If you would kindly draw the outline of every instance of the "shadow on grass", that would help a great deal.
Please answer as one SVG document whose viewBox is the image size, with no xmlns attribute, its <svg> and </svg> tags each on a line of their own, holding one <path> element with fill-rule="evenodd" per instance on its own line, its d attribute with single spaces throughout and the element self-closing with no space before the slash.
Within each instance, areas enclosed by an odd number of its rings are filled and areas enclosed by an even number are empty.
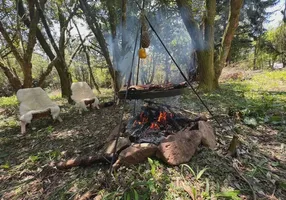
<svg viewBox="0 0 286 200">
<path fill-rule="evenodd" d="M 55 122 L 50 119 L 42 119 L 34 121 L 27 130 L 27 134 L 23 137 L 20 133 L 20 127 L 8 128 L 10 127 L 3 128 L 0 133 L 0 173 L 3 174 L 0 185 L 0 196 L 5 194 L 4 199 L 15 199 L 24 197 L 30 199 L 42 199 L 41 196 L 47 194 L 58 197 L 54 199 L 62 199 L 57 195 L 64 195 L 68 198 L 89 186 L 93 185 L 97 182 L 96 175 L 100 168 L 105 168 L 99 166 L 91 167 L 90 169 L 78 168 L 64 172 L 48 167 L 54 162 L 69 159 L 78 156 L 85 156 L 97 154 L 97 147 L 101 145 L 109 133 L 117 124 L 119 116 L 118 107 L 112 107 L 86 112 L 79 116 L 76 110 L 67 106 L 66 111 L 61 113 L 63 123 Z M 74 192 L 69 190 L 77 184 L 81 184 L 79 191 Z M 46 172 L 46 175 L 41 175 Z"/>
</svg>

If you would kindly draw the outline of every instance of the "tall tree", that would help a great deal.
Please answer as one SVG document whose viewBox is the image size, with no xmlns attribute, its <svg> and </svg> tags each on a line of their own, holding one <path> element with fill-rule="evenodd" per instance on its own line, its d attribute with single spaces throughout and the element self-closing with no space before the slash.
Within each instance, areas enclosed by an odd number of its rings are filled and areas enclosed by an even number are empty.
<svg viewBox="0 0 286 200">
<path fill-rule="evenodd" d="M 43 80 L 52 70 L 53 64 L 54 64 L 59 76 L 61 84 L 61 88 L 62 96 L 69 99 L 69 102 L 71 102 L 70 95 L 71 97 L 71 88 L 70 90 L 71 82 L 71 77 L 66 65 L 64 58 L 60 53 L 51 33 L 49 25 L 46 22 L 43 10 L 44 10 L 45 1 L 41 1 L 41 6 L 36 0 L 37 8 L 37 9 L 44 24 L 45 24 L 44 27 L 47 32 L 47 33 L 52 45 L 50 47 L 50 45 L 44 35 L 39 28 L 37 28 L 36 33 L 36 37 L 40 44 L 43 49 L 51 61 L 51 66 L 50 64 L 46 71 L 40 79 L 41 83 Z M 18 14 L 22 19 L 24 23 L 27 27 L 29 27 L 31 22 L 29 19 L 23 18 L 26 14 L 22 1 L 19 1 L 18 10 Z M 67 25 L 69 20 L 75 15 L 76 8 L 72 12 L 69 16 L 64 24 L 65 25 Z M 60 32 L 62 36 L 59 38 L 64 38 L 63 34 L 64 35 L 66 30 L 66 26 L 62 27 Z M 62 54 L 65 51 L 61 50 Z M 65 47 L 62 44 L 61 47 Z"/>
<path fill-rule="evenodd" d="M 54 51 L 56 52 L 56 56 L 53 53 L 51 49 L 47 43 L 43 41 L 43 37 L 40 31 L 37 37 L 44 50 L 52 61 L 57 56 L 58 60 L 55 64 L 55 66 L 59 75 L 61 84 L 62 96 L 68 98 L 69 102 L 72 102 L 71 98 L 71 83 L 72 81 L 70 72 L 69 72 L 65 57 L 66 37 L 66 33 L 68 25 L 73 16 L 75 15 L 78 8 L 77 3 L 73 3 L 72 0 L 69 5 L 72 8 L 66 8 L 66 10 L 71 9 L 72 12 L 64 13 L 63 8 L 66 4 L 62 2 L 56 2 L 54 5 L 57 11 L 57 19 L 59 22 L 60 30 L 60 34 L 58 44 L 56 42 L 51 32 L 48 22 L 44 13 L 45 5 L 42 1 L 40 5 L 37 1 L 37 9 L 39 12 L 42 23 L 47 34 Z"/>
<path fill-rule="evenodd" d="M 23 74 L 24 79 L 23 82 L 23 87 L 25 88 L 32 87 L 32 65 L 31 61 L 33 52 L 36 42 L 36 32 L 39 19 L 39 14 L 36 8 L 36 1 L 32 0 L 27 1 L 28 5 L 29 15 L 24 17 L 27 18 L 29 16 L 30 22 L 27 37 L 28 38 L 24 40 L 21 35 L 25 35 L 25 32 L 21 30 L 18 19 L 16 16 L 17 22 L 16 34 L 19 37 L 20 47 L 19 47 L 14 43 L 10 31 L 14 32 L 8 26 L 3 19 L 0 22 L 0 31 L 3 37 L 18 63 L 21 67 Z M 17 79 L 11 79 L 12 73 L 8 71 L 8 67 L 7 69 L 2 62 L 1 68 L 8 77 L 10 81 L 15 80 Z M 15 82 L 11 84 L 14 86 L 19 85 L 19 84 Z M 22 0 L 17 1 L 22 3 Z"/>
<path fill-rule="evenodd" d="M 216 14 L 216 0 L 205 0 L 205 13 L 201 19 L 201 24 L 196 20 L 192 13 L 192 5 L 186 0 L 176 0 L 177 5 L 184 23 L 194 44 L 194 48 L 196 49 L 198 60 L 199 87 L 206 91 L 210 91 L 218 87 L 218 79 L 220 75 L 230 49 L 232 40 L 236 29 L 238 25 L 240 9 L 241 9 L 244 0 L 231 0 L 229 6 L 229 14 L 227 26 L 224 32 L 223 38 L 219 50 L 218 56 L 214 59 L 214 22 Z"/>
</svg>

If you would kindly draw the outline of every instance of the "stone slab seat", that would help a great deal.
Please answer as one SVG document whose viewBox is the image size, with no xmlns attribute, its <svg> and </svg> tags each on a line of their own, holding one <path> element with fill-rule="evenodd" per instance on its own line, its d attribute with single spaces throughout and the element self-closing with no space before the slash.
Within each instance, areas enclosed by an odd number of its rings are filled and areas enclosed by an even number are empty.
<svg viewBox="0 0 286 200">
<path fill-rule="evenodd" d="M 82 111 L 83 110 L 87 111 L 87 107 L 91 108 L 95 108 L 95 107 L 99 109 L 99 105 L 98 107 L 99 101 L 88 84 L 85 82 L 75 82 L 77 83 L 72 83 L 71 88 L 72 92 L 72 96 L 71 97 L 75 102 L 79 110 L 80 115 Z"/>
<path fill-rule="evenodd" d="M 17 95 L 16 93 L 17 98 L 20 103 L 20 109 L 19 107 L 21 126 L 21 133 L 24 134 L 26 133 L 26 125 L 32 121 L 33 120 L 44 117 L 50 116 L 52 119 L 62 121 L 60 117 L 59 116 L 60 110 L 59 106 L 50 99 L 47 94 L 42 88 L 38 87 L 34 88 L 27 88 L 18 90 Z"/>
</svg>

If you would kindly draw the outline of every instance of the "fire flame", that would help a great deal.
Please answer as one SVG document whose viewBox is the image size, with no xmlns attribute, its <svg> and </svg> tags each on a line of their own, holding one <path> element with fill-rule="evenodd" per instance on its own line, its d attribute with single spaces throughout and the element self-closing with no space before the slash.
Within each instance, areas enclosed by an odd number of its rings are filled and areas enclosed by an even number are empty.
<svg viewBox="0 0 286 200">
<path fill-rule="evenodd" d="M 160 114 L 158 118 L 158 122 L 161 123 L 166 123 L 167 121 L 167 112 L 160 112 Z"/>
<path fill-rule="evenodd" d="M 152 122 L 151 126 L 149 127 L 152 129 L 160 129 L 159 125 L 155 122 Z"/>
<path fill-rule="evenodd" d="M 158 118 L 153 121 L 155 119 L 150 119 L 146 116 L 144 112 L 141 113 L 139 117 L 139 119 L 134 121 L 133 126 L 145 124 L 149 122 L 152 122 L 149 128 L 152 129 L 160 129 L 160 125 L 166 125 L 167 123 L 167 118 L 168 116 L 172 118 L 173 116 L 173 114 L 168 114 L 167 112 L 163 111 L 162 110 L 159 114 Z"/>
</svg>

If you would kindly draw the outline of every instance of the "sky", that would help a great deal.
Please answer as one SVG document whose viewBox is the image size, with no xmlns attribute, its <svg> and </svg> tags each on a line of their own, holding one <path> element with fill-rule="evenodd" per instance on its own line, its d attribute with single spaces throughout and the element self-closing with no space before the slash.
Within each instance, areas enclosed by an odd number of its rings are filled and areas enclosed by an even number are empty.
<svg viewBox="0 0 286 200">
<path fill-rule="evenodd" d="M 267 9 L 268 12 L 275 12 L 270 16 L 269 21 L 271 22 L 265 23 L 264 22 L 264 27 L 269 30 L 270 29 L 278 27 L 280 22 L 281 22 L 283 18 L 283 13 L 282 15 L 281 11 L 284 10 L 285 6 L 285 2 L 286 0 L 280 0 L 278 4 L 271 8 Z"/>
</svg>

